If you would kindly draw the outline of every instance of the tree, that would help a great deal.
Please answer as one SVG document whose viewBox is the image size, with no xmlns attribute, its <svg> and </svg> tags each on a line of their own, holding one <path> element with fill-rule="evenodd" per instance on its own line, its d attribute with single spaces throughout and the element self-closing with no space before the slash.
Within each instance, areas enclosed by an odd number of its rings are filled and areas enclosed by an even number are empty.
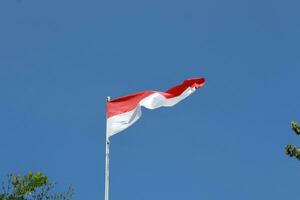
<svg viewBox="0 0 300 200">
<path fill-rule="evenodd" d="M 300 160 L 300 148 L 298 148 L 292 144 L 288 144 L 288 146 L 287 144 L 285 148 L 286 150 L 286 154 L 290 156 L 290 157 L 294 157 Z M 300 126 L 294 121 L 292 121 L 291 124 L 292 130 L 296 133 L 294 134 L 300 135 Z"/>
<path fill-rule="evenodd" d="M 70 186 L 66 192 L 52 192 L 56 184 L 49 180 L 47 176 L 40 172 L 34 173 L 30 172 L 26 175 L 22 176 L 16 175 L 11 175 L 13 174 L 8 175 L 7 180 L 2 183 L 2 187 L 0 193 L 0 200 L 68 200 L 72 199 L 73 194 L 73 190 Z"/>
</svg>

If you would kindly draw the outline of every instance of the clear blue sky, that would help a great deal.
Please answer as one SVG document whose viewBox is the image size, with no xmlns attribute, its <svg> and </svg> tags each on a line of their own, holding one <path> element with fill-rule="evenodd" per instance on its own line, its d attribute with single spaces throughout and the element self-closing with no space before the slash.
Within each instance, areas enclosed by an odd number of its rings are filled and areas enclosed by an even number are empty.
<svg viewBox="0 0 300 200">
<path fill-rule="evenodd" d="M 11 172 L 23 174 L 31 170 L 44 172 L 57 182 L 60 190 L 70 184 L 74 186 L 77 200 L 99 200 L 104 198 L 105 102 L 106 96 L 116 97 L 145 89 L 165 90 L 187 78 L 204 77 L 208 80 L 206 86 L 175 107 L 152 111 L 144 110 L 142 119 L 130 128 L 112 138 L 111 153 L 111 200 L 180 200 L 184 199 L 207 200 L 241 200 L 266 199 L 279 200 L 291 198 L 299 198 L 300 162 L 284 155 L 284 146 L 288 143 L 300 144 L 300 137 L 293 135 L 289 124 L 292 119 L 300 121 L 300 94 L 299 90 L 300 76 L 300 17 L 298 0 L 283 1 L 277 0 L 223 0 L 181 1 L 161 0 L 143 1 L 133 0 L 121 1 L 81 0 L 1 0 L 0 5 L 0 165 L 0 178 Z"/>
</svg>

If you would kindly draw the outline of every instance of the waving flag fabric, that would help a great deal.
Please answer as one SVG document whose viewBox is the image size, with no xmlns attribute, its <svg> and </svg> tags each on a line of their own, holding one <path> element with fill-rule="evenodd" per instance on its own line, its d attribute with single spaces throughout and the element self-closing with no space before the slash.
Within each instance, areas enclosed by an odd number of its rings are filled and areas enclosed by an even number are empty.
<svg viewBox="0 0 300 200">
<path fill-rule="evenodd" d="M 193 79 L 186 80 L 181 84 L 176 86 L 170 89 L 165 92 L 153 91 L 144 91 L 117 98 L 107 102 L 107 136 L 109 137 L 127 128 L 137 121 L 142 115 L 141 108 L 142 106 L 149 109 L 155 109 L 161 107 L 169 107 L 173 106 L 193 93 L 197 89 L 201 87 L 205 84 L 205 78 L 195 78 Z"/>
</svg>

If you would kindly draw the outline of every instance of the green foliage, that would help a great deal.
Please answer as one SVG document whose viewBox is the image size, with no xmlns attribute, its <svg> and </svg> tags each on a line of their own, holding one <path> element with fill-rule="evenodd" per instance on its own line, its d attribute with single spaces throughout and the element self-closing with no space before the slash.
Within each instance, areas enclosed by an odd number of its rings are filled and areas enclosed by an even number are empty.
<svg viewBox="0 0 300 200">
<path fill-rule="evenodd" d="M 297 135 L 300 135 L 300 126 L 294 121 L 292 121 L 291 124 L 291 126 L 294 131 Z"/>
<path fill-rule="evenodd" d="M 28 172 L 30 173 L 26 176 L 13 176 L 12 179 L 12 184 L 15 190 L 16 195 L 28 195 L 32 194 L 35 190 L 37 188 L 39 188 L 45 185 L 46 185 L 47 181 L 48 178 L 46 176 L 39 172 L 34 175 L 33 174 L 32 172 Z"/>
<path fill-rule="evenodd" d="M 295 147 L 295 146 L 291 144 L 287 144 L 289 145 L 286 145 L 286 154 L 290 156 L 291 157 L 295 157 L 299 159 L 300 159 L 300 149 Z"/>
<path fill-rule="evenodd" d="M 29 172 L 28 174 L 23 176 L 15 175 L 8 175 L 7 181 L 2 183 L 2 192 L 0 192 L 0 200 L 67 200 L 72 199 L 73 193 L 72 188 L 69 188 L 67 192 L 59 193 L 53 191 L 55 184 L 49 180 L 47 176 L 40 172 L 35 173 Z"/>
<path fill-rule="evenodd" d="M 291 144 L 287 144 L 289 145 L 286 145 L 285 150 L 286 150 L 286 154 L 290 156 L 290 157 L 294 157 L 300 160 L 300 148 L 298 148 L 295 146 Z M 294 132 L 298 135 L 300 135 L 300 126 L 294 121 L 291 122 L 291 127 Z"/>
</svg>

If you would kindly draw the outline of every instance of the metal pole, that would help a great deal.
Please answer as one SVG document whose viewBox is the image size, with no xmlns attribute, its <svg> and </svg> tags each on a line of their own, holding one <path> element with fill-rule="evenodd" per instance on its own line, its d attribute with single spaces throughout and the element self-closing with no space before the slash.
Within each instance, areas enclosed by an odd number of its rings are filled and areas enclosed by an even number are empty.
<svg viewBox="0 0 300 200">
<path fill-rule="evenodd" d="M 106 159 L 105 163 L 106 161 L 105 168 L 105 200 L 109 200 L 109 150 L 110 142 L 107 136 L 106 143 Z"/>
<path fill-rule="evenodd" d="M 105 200 L 109 200 L 109 158 L 110 142 L 109 137 L 107 131 L 107 126 L 106 128 L 106 151 L 105 168 Z M 110 97 L 107 97 L 107 102 L 111 101 L 110 100 Z"/>
</svg>

